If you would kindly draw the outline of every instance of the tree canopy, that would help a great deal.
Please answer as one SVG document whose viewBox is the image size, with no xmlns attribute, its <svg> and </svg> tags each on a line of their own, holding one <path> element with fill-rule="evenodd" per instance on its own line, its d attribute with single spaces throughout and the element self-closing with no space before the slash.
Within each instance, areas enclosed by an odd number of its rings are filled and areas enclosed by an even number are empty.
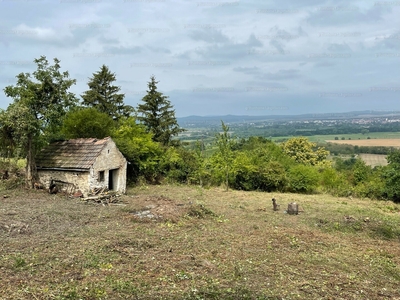
<svg viewBox="0 0 400 300">
<path fill-rule="evenodd" d="M 34 158 L 39 142 L 50 138 L 59 131 L 62 118 L 70 108 L 76 106 L 77 100 L 74 94 L 68 91 L 71 86 L 77 82 L 73 79 L 70 79 L 67 71 L 61 72 L 60 61 L 54 57 L 54 64 L 50 65 L 45 55 L 33 61 L 37 64 L 37 70 L 33 72 L 32 77 L 30 73 L 21 73 L 16 76 L 18 82 L 14 85 L 7 86 L 3 89 L 6 95 L 14 100 L 0 116 L 0 123 L 7 128 L 7 132 L 11 134 L 13 139 L 22 149 L 26 149 L 27 161 L 27 185 L 32 186 L 33 182 L 36 178 L 36 171 Z"/>
<path fill-rule="evenodd" d="M 81 96 L 83 100 L 82 103 L 84 106 L 96 108 L 99 111 L 107 114 L 116 120 L 123 116 L 127 117 L 132 114 L 134 110 L 133 107 L 124 104 L 124 99 L 125 95 L 123 93 L 119 93 L 121 88 L 112 84 L 116 79 L 116 75 L 110 71 L 108 67 L 103 64 L 99 72 L 93 73 L 93 77 L 89 78 L 88 87 L 89 85 L 89 90 L 85 91 Z"/>
<path fill-rule="evenodd" d="M 330 163 L 327 159 L 329 152 L 322 147 L 316 148 L 316 144 L 311 142 L 305 137 L 295 137 L 297 138 L 292 138 L 285 142 L 281 144 L 284 153 L 291 157 L 297 162 L 305 165 L 318 166 L 330 166 Z"/>
<path fill-rule="evenodd" d="M 134 180 L 138 179 L 139 176 L 143 176 L 150 181 L 156 180 L 157 168 L 162 153 L 160 145 L 152 140 L 152 134 L 146 132 L 144 126 L 136 123 L 136 119 L 132 116 L 127 118 L 122 118 L 119 122 L 118 127 L 115 128 L 112 133 L 112 137 L 119 149 L 129 162 L 128 169 L 129 176 Z"/>
<path fill-rule="evenodd" d="M 101 139 L 111 135 L 113 129 L 116 125 L 113 119 L 107 114 L 103 113 L 92 107 L 88 108 L 82 108 L 71 111 L 65 117 L 61 131 L 65 138 L 69 139 L 80 138 L 96 138 Z"/>
<path fill-rule="evenodd" d="M 168 98 L 170 97 L 164 95 L 156 89 L 158 82 L 153 75 L 148 83 L 147 95 L 142 98 L 143 103 L 139 104 L 137 110 L 139 114 L 138 120 L 145 126 L 147 131 L 153 133 L 153 140 L 161 143 L 164 145 L 170 145 L 172 137 L 175 136 L 184 131 L 184 129 L 180 128 L 177 122 L 173 108 Z"/>
</svg>

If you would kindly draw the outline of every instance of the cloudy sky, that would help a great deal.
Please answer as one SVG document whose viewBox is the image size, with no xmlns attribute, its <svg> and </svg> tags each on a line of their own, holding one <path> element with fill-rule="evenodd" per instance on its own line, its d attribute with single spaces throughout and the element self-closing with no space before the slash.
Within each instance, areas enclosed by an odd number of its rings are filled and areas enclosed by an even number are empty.
<svg viewBox="0 0 400 300">
<path fill-rule="evenodd" d="M 169 96 L 178 117 L 193 115 L 257 115 L 343 112 L 357 110 L 400 110 L 400 1 L 306 0 L 225 1 L 137 0 L 18 0 L 0 0 L 0 88 L 14 84 L 16 75 L 22 72 L 33 72 L 35 68 L 34 59 L 44 55 L 50 60 L 57 57 L 61 62 L 62 71 L 67 70 L 78 83 L 70 90 L 79 95 L 87 89 L 87 79 L 105 63 L 116 76 L 118 85 L 125 94 L 125 103 L 136 106 L 145 93 L 150 76 L 155 75 L 161 92 Z M 0 92 L 0 108 L 5 109 L 12 100 Z"/>
</svg>

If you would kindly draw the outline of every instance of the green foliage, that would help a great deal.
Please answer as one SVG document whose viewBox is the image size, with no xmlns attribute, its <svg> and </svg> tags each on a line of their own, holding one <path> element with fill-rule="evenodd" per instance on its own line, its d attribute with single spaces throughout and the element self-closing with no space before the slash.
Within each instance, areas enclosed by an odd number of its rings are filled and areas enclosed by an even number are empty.
<svg viewBox="0 0 400 300">
<path fill-rule="evenodd" d="M 366 182 L 369 178 L 369 174 L 370 175 L 372 171 L 371 167 L 366 165 L 364 161 L 360 159 L 357 159 L 353 167 L 353 176 L 354 184 L 356 185 L 362 182 Z"/>
<path fill-rule="evenodd" d="M 24 268 L 27 264 L 26 260 L 20 255 L 17 255 L 13 257 L 14 262 L 13 267 L 13 268 L 19 270 L 17 269 L 21 269 Z"/>
<path fill-rule="evenodd" d="M 201 204 L 197 204 L 199 205 L 192 205 L 189 210 L 187 214 L 187 216 L 202 219 L 208 217 L 218 217 L 218 215 L 216 214 L 211 210 L 207 208 L 203 205 Z"/>
<path fill-rule="evenodd" d="M 335 169 L 331 168 L 327 168 L 322 171 L 321 175 L 321 184 L 325 191 L 331 192 L 335 190 L 342 182 L 342 178 L 338 172 Z"/>
<path fill-rule="evenodd" d="M 70 111 L 65 117 L 61 131 L 64 137 L 68 139 L 81 138 L 96 138 L 101 139 L 105 137 L 110 136 L 115 126 L 113 119 L 107 114 L 103 113 L 92 107 L 88 108 L 81 108 Z"/>
<path fill-rule="evenodd" d="M 225 125 L 223 121 L 221 121 L 222 129 L 222 133 L 217 134 L 215 144 L 216 142 L 217 150 L 213 155 L 211 159 L 213 167 L 216 172 L 221 179 L 224 178 L 225 185 L 227 191 L 229 187 L 229 179 L 231 175 L 232 169 L 232 164 L 234 161 L 234 157 L 235 155 L 233 150 L 235 143 L 234 139 L 230 136 L 229 131 L 229 126 Z"/>
<path fill-rule="evenodd" d="M 391 199 L 397 202 L 400 202 L 400 151 L 396 150 L 391 153 L 387 156 L 388 164 L 387 168 L 383 172 L 383 177 L 385 180 L 385 193 L 389 199 Z"/>
<path fill-rule="evenodd" d="M 152 134 L 146 132 L 145 128 L 141 125 L 136 123 L 135 117 L 129 117 L 127 118 L 122 118 L 118 123 L 118 127 L 112 132 L 112 137 L 120 151 L 125 156 L 129 163 L 128 166 L 128 174 L 131 179 L 135 181 L 142 175 L 147 181 L 157 181 L 159 178 L 159 162 L 163 154 L 163 151 L 160 145 L 152 140 Z"/>
<path fill-rule="evenodd" d="M 273 161 L 269 161 L 260 171 L 260 177 L 256 176 L 254 179 L 257 183 L 258 188 L 257 189 L 269 192 L 276 191 L 282 191 L 286 188 L 288 181 L 285 169 L 281 163 Z"/>
<path fill-rule="evenodd" d="M 324 148 L 334 154 L 351 155 L 364 153 L 367 154 L 388 154 L 397 148 L 393 147 L 379 146 L 361 146 L 345 144 L 327 143 L 325 145 L 324 143 Z"/>
<path fill-rule="evenodd" d="M 28 147 L 29 139 L 31 140 L 35 137 L 37 145 L 39 142 L 40 122 L 32 113 L 31 109 L 22 102 L 14 102 L 9 105 L 6 111 L 2 111 L 0 114 L 0 122 L 2 131 L 4 134 L 4 140 L 5 144 L 2 147 L 3 152 L 8 154 L 7 156 L 15 155 L 15 151 L 18 147 L 20 150 L 20 154 L 25 155 L 29 151 Z M 29 150 L 34 151 L 34 148 Z"/>
<path fill-rule="evenodd" d="M 339 172 L 352 170 L 357 160 L 356 158 L 352 158 L 348 159 L 345 160 L 339 157 L 335 158 L 334 159 L 334 168 Z"/>
<path fill-rule="evenodd" d="M 354 187 L 354 195 L 361 198 L 378 199 L 382 199 L 384 198 L 385 188 L 385 183 L 381 179 L 374 177 L 376 178 L 371 178 L 367 181 L 360 183 Z"/>
<path fill-rule="evenodd" d="M 232 171 L 231 186 L 234 188 L 240 190 L 245 190 L 247 191 L 256 189 L 256 184 L 253 182 L 255 173 L 258 173 L 258 168 L 252 162 L 251 157 L 247 156 L 245 152 L 236 152 L 235 157 L 232 163 L 230 164 L 233 172 Z"/>
<path fill-rule="evenodd" d="M 76 81 L 69 78 L 69 73 L 60 71 L 60 61 L 55 58 L 52 66 L 44 55 L 39 58 L 34 60 L 37 66 L 37 70 L 33 72 L 33 79 L 30 73 L 21 73 L 16 76 L 17 82 L 15 86 L 9 86 L 5 87 L 4 91 L 7 97 L 13 98 L 14 102 L 10 104 L 5 112 L 1 113 L 0 118 L 1 127 L 6 126 L 5 130 L 14 143 L 24 150 L 27 155 L 27 185 L 31 187 L 36 176 L 34 158 L 36 151 L 58 131 L 61 125 L 61 120 L 68 110 L 76 105 L 77 100 L 74 94 L 67 91 Z"/>
<path fill-rule="evenodd" d="M 24 185 L 24 177 L 22 176 L 23 172 L 21 167 L 18 163 L 18 161 L 12 160 L 4 160 L 0 158 L 0 191 L 5 190 L 11 190 L 16 188 L 21 187 Z"/>
<path fill-rule="evenodd" d="M 234 176 L 232 180 L 232 185 L 235 189 L 244 190 L 258 190 L 270 192 L 279 190 L 282 191 L 285 187 L 287 183 L 286 171 L 282 164 L 276 161 L 265 161 L 261 163 L 256 163 L 257 157 L 251 156 L 255 153 L 247 152 L 239 152 L 236 156 L 233 164 Z"/>
<path fill-rule="evenodd" d="M 284 152 L 289 156 L 293 158 L 297 162 L 306 165 L 317 166 L 321 166 L 323 167 L 330 166 L 330 162 L 326 159 L 330 152 L 321 147 L 316 148 L 316 144 L 311 142 L 305 137 L 299 137 L 297 138 L 292 138 L 282 144 L 282 148 Z"/>
<path fill-rule="evenodd" d="M 83 100 L 82 104 L 88 107 L 92 107 L 103 113 L 109 115 L 112 119 L 117 120 L 122 117 L 129 117 L 134 111 L 133 107 L 124 104 L 124 94 L 120 93 L 121 88 L 112 84 L 116 79 L 115 74 L 111 72 L 107 66 L 102 65 L 99 72 L 93 73 L 93 77 L 89 78 L 88 87 L 89 85 L 89 90 L 85 91 L 81 96 Z"/>
<path fill-rule="evenodd" d="M 300 164 L 291 168 L 289 172 L 289 189 L 291 192 L 304 193 L 310 193 L 314 192 L 318 185 L 319 177 L 318 171 L 314 167 Z"/>
<path fill-rule="evenodd" d="M 13 157 L 17 148 L 17 142 L 14 137 L 14 132 L 13 125 L 7 119 L 11 116 L 7 116 L 5 112 L 5 111 L 0 109 L 0 156 L 4 157 L 9 158 Z"/>
<path fill-rule="evenodd" d="M 163 173 L 168 179 L 181 183 L 199 183 L 195 175 L 196 171 L 200 168 L 199 162 L 194 152 L 190 150 L 186 149 L 182 147 L 170 147 L 166 149 L 162 162 L 160 162 L 160 167 Z"/>
<path fill-rule="evenodd" d="M 141 114 L 137 119 L 146 127 L 147 131 L 153 133 L 153 140 L 161 143 L 166 146 L 171 144 L 172 137 L 177 135 L 185 130 L 179 127 L 175 116 L 175 112 L 167 96 L 163 95 L 161 92 L 157 91 L 157 87 L 158 81 L 156 81 L 154 75 L 148 83 L 147 95 L 142 98 L 143 103 L 138 105 L 137 113 Z"/>
<path fill-rule="evenodd" d="M 329 167 L 331 168 L 326 168 L 319 173 L 320 180 L 319 184 L 322 191 L 333 195 L 341 197 L 345 197 L 350 196 L 354 194 L 354 190 L 353 186 L 350 182 L 347 177 L 348 175 L 344 172 L 337 171 L 336 169 Z"/>
<path fill-rule="evenodd" d="M 196 160 L 197 167 L 194 171 L 192 180 L 199 183 L 200 185 L 201 186 L 208 185 L 210 182 L 211 175 L 209 165 L 208 167 L 209 161 L 205 158 L 204 151 L 204 144 L 201 142 L 197 141 L 195 147 L 194 151 L 194 155 Z"/>
</svg>

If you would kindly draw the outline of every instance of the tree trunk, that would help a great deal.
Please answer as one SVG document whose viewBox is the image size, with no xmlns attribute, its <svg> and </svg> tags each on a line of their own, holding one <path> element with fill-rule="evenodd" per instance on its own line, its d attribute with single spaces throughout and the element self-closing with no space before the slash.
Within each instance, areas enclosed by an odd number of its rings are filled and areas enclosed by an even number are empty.
<svg viewBox="0 0 400 300">
<path fill-rule="evenodd" d="M 32 134 L 28 134 L 27 151 L 27 155 L 26 176 L 26 187 L 32 189 L 37 178 L 37 174 L 35 160 L 35 156 L 33 142 L 33 138 Z"/>
</svg>

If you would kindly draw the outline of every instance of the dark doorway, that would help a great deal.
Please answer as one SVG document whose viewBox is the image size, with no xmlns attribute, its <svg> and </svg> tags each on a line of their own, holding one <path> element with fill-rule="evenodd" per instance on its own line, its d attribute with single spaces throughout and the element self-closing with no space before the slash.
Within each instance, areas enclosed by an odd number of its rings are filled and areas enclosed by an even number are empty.
<svg viewBox="0 0 400 300">
<path fill-rule="evenodd" d="M 112 169 L 114 170 L 109 170 L 108 185 L 108 189 L 110 190 L 114 190 L 118 188 L 118 169 Z"/>
</svg>

